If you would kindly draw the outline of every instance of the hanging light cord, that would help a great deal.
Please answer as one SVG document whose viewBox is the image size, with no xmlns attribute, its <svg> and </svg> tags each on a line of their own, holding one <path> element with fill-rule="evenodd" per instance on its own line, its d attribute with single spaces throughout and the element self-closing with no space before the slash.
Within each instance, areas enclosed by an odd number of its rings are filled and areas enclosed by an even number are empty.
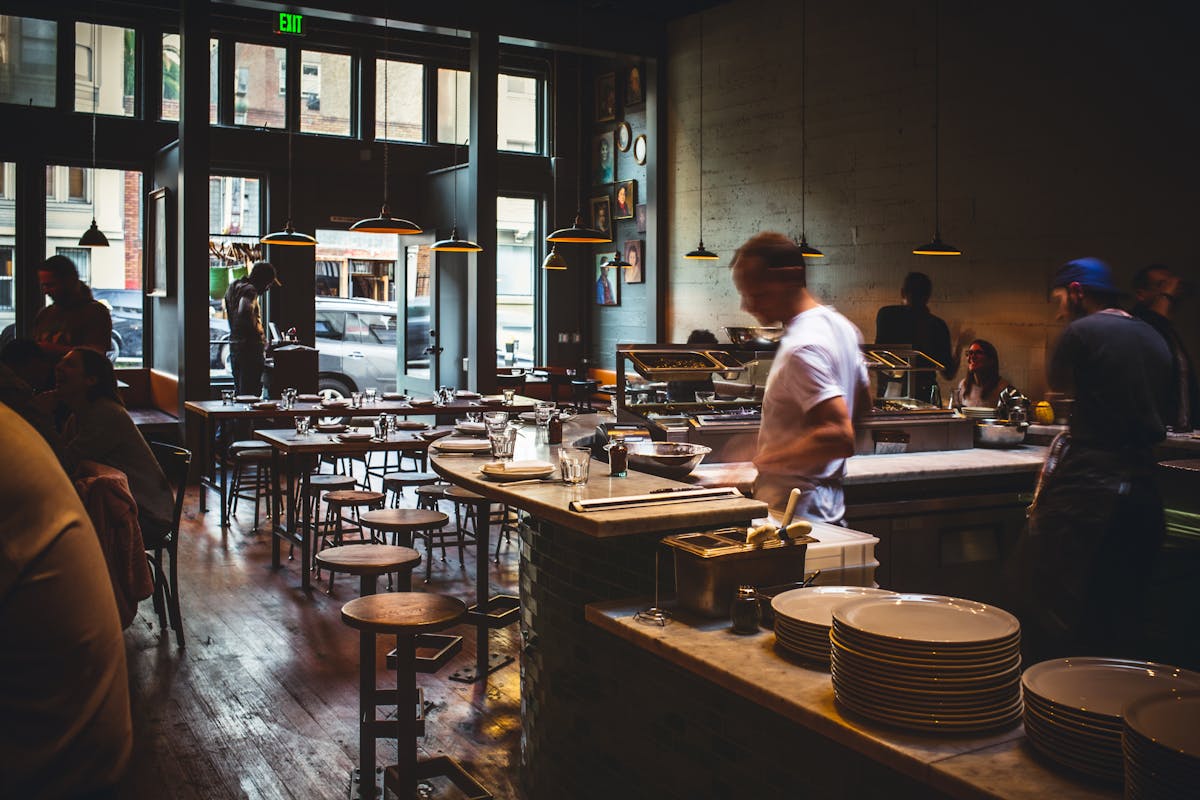
<svg viewBox="0 0 1200 800">
<path fill-rule="evenodd" d="M 293 224 L 292 212 L 293 210 L 293 188 L 294 184 L 293 165 L 293 138 L 294 134 L 293 130 L 289 127 L 288 134 L 288 180 L 289 182 L 287 204 L 287 227 L 291 228 Z"/>
<path fill-rule="evenodd" d="M 390 51 L 390 4 L 385 10 L 384 75 L 384 135 L 383 158 L 384 162 L 383 181 L 383 204 L 386 209 L 388 205 L 389 146 L 390 126 L 390 118 L 388 110 L 389 96 L 389 86 L 390 64 L 388 56 Z"/>
<path fill-rule="evenodd" d="M 454 169 L 451 174 L 453 183 L 453 213 L 452 238 L 457 239 L 457 198 L 458 176 L 457 172 L 459 147 L 459 76 L 457 71 L 454 71 L 454 99 L 455 109 L 454 120 L 455 124 L 454 133 L 453 158 Z M 456 19 L 455 37 L 456 45 L 460 34 L 460 30 Z"/>
<path fill-rule="evenodd" d="M 934 170 L 935 174 L 935 238 L 940 240 L 940 191 L 939 158 L 940 148 L 939 139 L 940 117 L 940 0 L 935 0 L 935 93 L 934 134 L 935 156 Z"/>
<path fill-rule="evenodd" d="M 700 244 L 703 245 L 704 191 L 703 180 L 704 120 L 703 116 L 704 72 L 704 36 L 703 11 L 699 16 L 699 44 L 700 66 L 699 76 L 700 80 L 699 105 L 699 208 L 700 212 L 699 227 L 699 236 Z"/>
<path fill-rule="evenodd" d="M 801 63 L 802 74 L 801 85 L 802 92 L 801 103 L 801 150 L 802 164 L 801 201 L 801 237 L 803 241 L 806 234 L 806 157 L 807 149 L 806 126 L 807 84 L 806 54 L 807 20 L 806 12 L 807 0 L 802 0 Z"/>
</svg>

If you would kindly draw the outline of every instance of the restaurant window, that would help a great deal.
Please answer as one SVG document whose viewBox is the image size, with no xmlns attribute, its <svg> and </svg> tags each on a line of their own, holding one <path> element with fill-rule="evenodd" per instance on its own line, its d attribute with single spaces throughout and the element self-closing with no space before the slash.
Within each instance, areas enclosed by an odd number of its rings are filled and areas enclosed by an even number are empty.
<svg viewBox="0 0 1200 800">
<path fill-rule="evenodd" d="M 439 68 L 437 78 L 437 142 L 442 143 L 450 143 L 467 144 L 470 130 L 470 73 L 465 71 Z M 457 115 L 455 108 L 457 82 Z"/>
<path fill-rule="evenodd" d="M 133 29 L 113 26 L 75 22 L 75 72 L 74 111 L 90 113 L 94 110 L 99 114 L 130 117 L 135 115 L 136 65 L 136 37 Z"/>
<path fill-rule="evenodd" d="M 351 56 L 317 51 L 302 51 L 301 75 L 300 128 L 301 132 L 342 136 L 352 135 L 353 60 Z"/>
<path fill-rule="evenodd" d="M 181 62 L 180 35 L 176 33 L 164 33 L 162 37 L 162 90 L 160 118 L 166 121 L 179 121 L 179 114 Z M 219 43 L 215 38 L 209 42 L 210 123 L 218 123 L 218 97 L 219 87 L 218 72 L 219 66 L 218 61 Z"/>
<path fill-rule="evenodd" d="M 229 328 L 223 302 L 225 293 L 230 283 L 247 275 L 252 264 L 263 258 L 262 247 L 258 240 L 261 234 L 261 203 L 262 183 L 259 178 L 227 175 L 209 175 L 209 346 L 210 380 L 225 384 L 231 379 L 230 364 Z"/>
<path fill-rule="evenodd" d="M 66 169 L 67 181 L 67 200 L 73 202 L 88 202 L 87 183 L 87 169 L 72 167 Z"/>
<path fill-rule="evenodd" d="M 535 263 L 537 256 L 536 237 L 537 202 L 529 198 L 499 197 L 497 201 L 497 282 L 496 286 L 497 346 L 497 366 L 530 368 L 536 363 L 535 320 Z"/>
<path fill-rule="evenodd" d="M 420 142 L 425 140 L 424 123 L 424 67 L 420 64 L 409 62 L 379 59 L 376 63 L 376 108 L 375 139 L 380 140 Z M 387 88 L 386 119 L 385 114 L 385 84 Z"/>
<path fill-rule="evenodd" d="M 498 105 L 498 149 L 502 151 L 525 152 L 539 152 L 539 124 L 538 101 L 541 80 L 531 77 L 501 74 L 499 78 Z"/>
<path fill-rule="evenodd" d="M 286 82 L 287 54 L 285 48 L 238 42 L 235 46 L 234 124 L 258 127 L 284 128 L 286 124 Z"/>
<path fill-rule="evenodd" d="M 29 106 L 54 107 L 56 86 L 57 23 L 53 21 L 0 14 L 0 102 Z"/>
<path fill-rule="evenodd" d="M 6 224 L 0 224 L 0 332 L 15 323 L 15 305 L 16 289 L 14 279 L 14 264 L 15 252 L 13 232 L 11 226 Z"/>
<path fill-rule="evenodd" d="M 90 201 L 89 182 L 90 170 L 79 167 L 49 166 L 46 172 L 46 198 L 48 202 L 61 203 L 65 202 L 74 203 L 85 203 Z"/>
<path fill-rule="evenodd" d="M 74 262 L 82 278 L 90 287 L 94 298 L 109 308 L 113 324 L 113 331 L 109 354 L 117 367 L 140 367 L 143 362 L 143 322 L 144 318 L 142 217 L 143 178 L 140 171 L 105 169 L 90 170 L 50 165 L 46 170 L 56 176 L 55 183 L 64 187 L 73 182 L 66 177 L 78 175 L 80 184 L 90 187 L 91 202 L 86 204 L 61 202 L 48 194 L 46 202 L 46 255 L 62 255 Z M 108 248 L 80 248 L 77 243 L 80 235 L 90 224 L 93 215 L 110 243 Z"/>
</svg>

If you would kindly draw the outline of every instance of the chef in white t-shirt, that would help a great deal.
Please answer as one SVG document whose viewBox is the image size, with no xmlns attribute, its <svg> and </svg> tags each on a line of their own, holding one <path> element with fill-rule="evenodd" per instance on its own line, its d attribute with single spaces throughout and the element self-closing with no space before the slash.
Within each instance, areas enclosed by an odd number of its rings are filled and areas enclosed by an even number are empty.
<svg viewBox="0 0 1200 800">
<path fill-rule="evenodd" d="M 866 368 L 860 350 L 861 334 L 851 322 L 832 308 L 818 303 L 806 287 L 805 265 L 799 246 L 783 234 L 766 232 L 753 236 L 736 253 L 732 267 L 734 283 L 742 297 L 742 308 L 764 325 L 784 324 L 785 330 L 767 380 L 755 463 L 758 473 L 753 496 L 766 502 L 775 513 L 784 510 L 792 487 L 806 492 L 796 515 L 839 524 L 845 513 L 842 487 L 845 459 L 854 453 L 854 419 L 871 408 Z"/>
</svg>

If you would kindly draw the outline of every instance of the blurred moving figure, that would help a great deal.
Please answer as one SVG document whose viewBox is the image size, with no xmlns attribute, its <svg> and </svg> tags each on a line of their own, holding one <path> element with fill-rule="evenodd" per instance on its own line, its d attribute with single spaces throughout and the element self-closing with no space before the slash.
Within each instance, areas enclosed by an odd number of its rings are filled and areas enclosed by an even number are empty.
<svg viewBox="0 0 1200 800">
<path fill-rule="evenodd" d="M 1164 338 L 1170 350 L 1173 362 L 1171 400 L 1172 406 L 1165 421 L 1175 431 L 1191 431 L 1200 417 L 1200 388 L 1191 358 L 1181 338 L 1170 319 L 1182 295 L 1182 282 L 1168 267 L 1160 264 L 1153 264 L 1138 271 L 1134 277 L 1135 303 L 1132 314 L 1150 325 Z"/>
</svg>

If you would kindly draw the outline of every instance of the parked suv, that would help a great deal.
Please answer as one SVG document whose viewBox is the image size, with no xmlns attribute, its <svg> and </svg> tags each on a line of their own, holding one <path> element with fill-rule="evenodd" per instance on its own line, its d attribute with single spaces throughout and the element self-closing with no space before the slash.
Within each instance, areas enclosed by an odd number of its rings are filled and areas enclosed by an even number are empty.
<svg viewBox="0 0 1200 800">
<path fill-rule="evenodd" d="M 374 388 L 384 391 L 395 391 L 397 384 L 397 311 L 394 304 L 361 299 L 316 297 L 316 346 L 319 350 L 319 384 L 322 394 L 347 396 L 353 391 Z M 417 307 L 406 325 L 406 346 L 409 369 L 429 365 L 428 355 L 423 352 L 429 345 L 430 316 L 426 298 L 426 305 Z"/>
</svg>

